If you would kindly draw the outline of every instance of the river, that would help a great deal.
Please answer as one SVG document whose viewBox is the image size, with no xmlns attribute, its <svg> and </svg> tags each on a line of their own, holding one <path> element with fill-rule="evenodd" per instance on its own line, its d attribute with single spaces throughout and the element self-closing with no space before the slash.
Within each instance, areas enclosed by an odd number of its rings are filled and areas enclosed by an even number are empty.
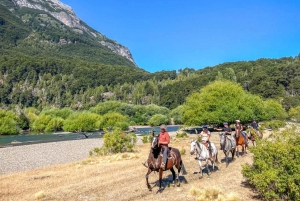
<svg viewBox="0 0 300 201">
<path fill-rule="evenodd" d="M 60 141 L 71 140 L 77 140 L 89 138 L 101 138 L 103 135 L 103 131 L 97 131 L 95 132 L 73 133 L 67 132 L 63 132 L 47 133 L 43 134 L 39 133 L 40 134 L 25 132 L 24 133 L 17 135 L 0 135 L 0 148 L 2 147 L 13 146 L 18 146 L 30 144 L 43 143 Z M 159 133 L 160 129 L 159 127 L 155 127 L 145 126 L 141 127 L 137 126 L 135 132 L 132 132 L 138 135 L 143 135 L 151 133 L 153 129 L 156 135 Z M 177 131 L 179 127 L 178 125 L 173 125 L 175 126 L 167 126 L 167 131 L 170 132 Z"/>
</svg>

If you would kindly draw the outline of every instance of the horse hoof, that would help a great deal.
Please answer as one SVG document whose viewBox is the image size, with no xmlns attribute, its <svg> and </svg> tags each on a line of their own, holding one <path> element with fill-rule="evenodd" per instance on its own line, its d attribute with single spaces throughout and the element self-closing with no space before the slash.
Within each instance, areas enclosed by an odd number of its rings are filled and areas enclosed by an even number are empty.
<svg viewBox="0 0 300 201">
<path fill-rule="evenodd" d="M 200 176 L 199 179 L 202 179 L 203 177 L 204 176 Z"/>
<path fill-rule="evenodd" d="M 177 187 L 180 187 L 180 183 L 179 184 L 178 182 Z"/>
</svg>

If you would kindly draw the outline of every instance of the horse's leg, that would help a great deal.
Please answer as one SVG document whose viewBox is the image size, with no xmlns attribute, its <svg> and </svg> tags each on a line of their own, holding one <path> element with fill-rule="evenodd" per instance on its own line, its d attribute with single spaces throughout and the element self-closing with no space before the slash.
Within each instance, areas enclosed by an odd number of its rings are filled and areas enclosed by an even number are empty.
<svg viewBox="0 0 300 201">
<path fill-rule="evenodd" d="M 150 185 L 148 181 L 149 174 L 153 171 L 150 169 L 148 169 L 148 171 L 146 175 L 146 182 L 147 186 L 150 191 L 152 190 Z"/>
<path fill-rule="evenodd" d="M 209 176 L 210 174 L 209 166 L 208 159 L 206 159 L 206 160 L 206 166 L 208 174 Z"/>
<path fill-rule="evenodd" d="M 198 178 L 202 179 L 203 177 L 202 168 L 202 164 L 201 160 L 198 160 L 198 161 L 200 168 L 200 177 Z"/>
<path fill-rule="evenodd" d="M 163 189 L 162 188 L 162 179 L 163 171 L 161 167 L 159 170 L 159 190 Z"/>
<path fill-rule="evenodd" d="M 174 170 L 173 167 L 169 170 L 173 173 L 172 174 L 173 178 L 172 185 L 175 186 L 175 177 L 176 175 Z"/>
<path fill-rule="evenodd" d="M 228 161 L 228 155 L 229 151 L 225 151 L 224 149 L 225 159 L 226 163 L 226 167 L 227 167 L 229 162 Z"/>
<path fill-rule="evenodd" d="M 180 185 L 180 179 L 179 178 L 180 172 L 182 168 L 181 169 L 182 160 L 181 160 L 178 167 L 176 164 L 176 166 L 178 170 L 178 172 L 176 176 L 176 181 L 178 188 Z"/>
<path fill-rule="evenodd" d="M 239 157 L 239 145 L 237 144 L 236 148 L 235 152 L 236 150 L 236 156 Z"/>
</svg>

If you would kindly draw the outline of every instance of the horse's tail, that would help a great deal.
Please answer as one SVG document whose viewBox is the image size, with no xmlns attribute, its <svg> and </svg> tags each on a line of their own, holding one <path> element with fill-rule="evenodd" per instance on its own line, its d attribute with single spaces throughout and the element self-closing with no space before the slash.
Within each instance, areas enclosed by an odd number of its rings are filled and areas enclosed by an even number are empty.
<svg viewBox="0 0 300 201">
<path fill-rule="evenodd" d="M 182 170 L 182 174 L 185 175 L 187 174 L 187 172 L 184 165 L 182 160 L 181 159 L 180 164 Z"/>
</svg>

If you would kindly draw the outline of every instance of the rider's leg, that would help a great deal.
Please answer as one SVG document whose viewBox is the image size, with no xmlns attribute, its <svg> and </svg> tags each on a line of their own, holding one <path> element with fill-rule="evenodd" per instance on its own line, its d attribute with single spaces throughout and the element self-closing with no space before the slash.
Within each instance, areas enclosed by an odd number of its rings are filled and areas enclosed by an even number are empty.
<svg viewBox="0 0 300 201">
<path fill-rule="evenodd" d="M 164 168 L 165 168 L 167 159 L 167 151 L 168 147 L 166 146 L 162 146 L 163 152 L 163 162 L 161 166 Z"/>
<path fill-rule="evenodd" d="M 212 150 L 211 143 L 210 141 L 207 141 L 208 145 L 208 149 L 210 153 L 211 154 L 212 154 Z"/>
</svg>

